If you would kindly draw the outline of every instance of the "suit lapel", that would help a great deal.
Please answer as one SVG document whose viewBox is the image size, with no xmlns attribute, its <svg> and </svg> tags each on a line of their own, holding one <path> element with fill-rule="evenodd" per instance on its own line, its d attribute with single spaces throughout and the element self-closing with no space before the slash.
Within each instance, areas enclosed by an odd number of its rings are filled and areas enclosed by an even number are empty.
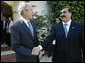
<svg viewBox="0 0 85 63">
<path fill-rule="evenodd" d="M 24 31 L 32 38 L 33 38 L 29 28 L 27 26 L 22 20 L 21 22 L 22 26 Z"/>
<path fill-rule="evenodd" d="M 64 29 L 63 24 L 61 21 L 59 28 L 58 26 L 59 30 L 60 32 L 61 30 L 62 35 L 66 38 Z"/>
<path fill-rule="evenodd" d="M 67 38 L 69 38 L 71 36 L 71 32 L 75 29 L 75 26 L 73 22 L 71 22 L 71 23 L 68 34 Z"/>
</svg>

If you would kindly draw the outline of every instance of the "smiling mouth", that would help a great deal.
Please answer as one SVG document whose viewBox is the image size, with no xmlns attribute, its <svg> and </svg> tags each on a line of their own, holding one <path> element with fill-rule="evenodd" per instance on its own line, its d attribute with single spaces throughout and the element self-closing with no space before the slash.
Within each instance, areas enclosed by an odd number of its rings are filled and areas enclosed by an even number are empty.
<svg viewBox="0 0 85 63">
<path fill-rule="evenodd" d="M 61 20 L 62 19 L 66 18 L 66 16 L 61 16 Z"/>
</svg>

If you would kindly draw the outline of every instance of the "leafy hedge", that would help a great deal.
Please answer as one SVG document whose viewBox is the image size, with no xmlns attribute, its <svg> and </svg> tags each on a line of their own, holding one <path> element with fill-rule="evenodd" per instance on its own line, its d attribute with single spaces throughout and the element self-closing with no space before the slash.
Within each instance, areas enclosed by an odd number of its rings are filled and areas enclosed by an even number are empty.
<svg viewBox="0 0 85 63">
<path fill-rule="evenodd" d="M 79 23 L 83 23 L 84 25 L 84 1 L 47 1 L 48 5 L 49 12 L 48 15 L 49 20 L 51 23 L 55 23 L 55 19 L 60 17 L 60 9 L 64 6 L 70 6 L 72 10 L 72 20 Z"/>
</svg>

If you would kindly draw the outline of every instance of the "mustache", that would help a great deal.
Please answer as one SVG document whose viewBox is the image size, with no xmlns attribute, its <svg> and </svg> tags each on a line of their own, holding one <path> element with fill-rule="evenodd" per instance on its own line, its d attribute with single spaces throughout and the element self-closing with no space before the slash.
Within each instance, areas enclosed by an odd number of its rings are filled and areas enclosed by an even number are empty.
<svg viewBox="0 0 85 63">
<path fill-rule="evenodd" d="M 64 15 L 62 15 L 61 18 L 63 17 L 67 17 Z"/>
</svg>

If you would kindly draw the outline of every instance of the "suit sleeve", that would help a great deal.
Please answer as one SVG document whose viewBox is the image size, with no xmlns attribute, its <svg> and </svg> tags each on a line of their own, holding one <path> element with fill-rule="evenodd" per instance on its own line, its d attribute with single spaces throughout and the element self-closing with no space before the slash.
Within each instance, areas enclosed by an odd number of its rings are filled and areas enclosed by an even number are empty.
<svg viewBox="0 0 85 63">
<path fill-rule="evenodd" d="M 81 42 L 80 40 L 82 49 L 83 57 L 84 60 L 84 25 L 82 23 L 81 25 L 80 29 L 81 27 L 81 33 L 80 31 L 81 35 Z"/>
<path fill-rule="evenodd" d="M 42 48 L 45 49 L 46 46 L 48 46 L 48 44 L 52 44 L 52 42 L 55 38 L 56 35 L 55 30 L 55 26 L 54 24 L 51 28 L 50 35 L 48 35 L 44 41 L 44 42 L 41 43 Z"/>
<path fill-rule="evenodd" d="M 32 49 L 24 47 L 25 46 L 21 45 L 20 40 L 20 33 L 17 27 L 12 26 L 11 29 L 11 42 L 12 50 L 16 52 L 17 53 L 24 55 L 28 56 L 26 55 L 31 56 L 32 50 Z"/>
<path fill-rule="evenodd" d="M 35 46 L 38 46 L 39 44 L 39 42 L 37 36 L 36 26 L 32 20 L 33 23 L 35 32 L 34 31 L 35 35 L 35 41 L 36 39 L 35 43 Z"/>
</svg>

